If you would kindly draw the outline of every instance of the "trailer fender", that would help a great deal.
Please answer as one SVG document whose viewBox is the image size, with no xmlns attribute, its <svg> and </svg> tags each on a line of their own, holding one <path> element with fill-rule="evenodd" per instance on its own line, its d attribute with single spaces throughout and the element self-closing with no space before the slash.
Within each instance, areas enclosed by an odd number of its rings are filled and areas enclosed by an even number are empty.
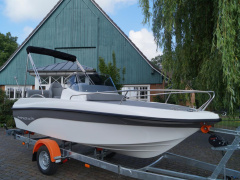
<svg viewBox="0 0 240 180">
<path fill-rule="evenodd" d="M 40 147 L 44 145 L 48 148 L 50 154 L 51 160 L 51 162 L 56 162 L 56 157 L 61 157 L 61 152 L 59 147 L 57 143 L 56 142 L 56 141 L 48 139 L 41 139 L 37 141 L 33 149 L 33 152 L 32 161 L 36 161 L 37 159 L 37 152 Z"/>
</svg>

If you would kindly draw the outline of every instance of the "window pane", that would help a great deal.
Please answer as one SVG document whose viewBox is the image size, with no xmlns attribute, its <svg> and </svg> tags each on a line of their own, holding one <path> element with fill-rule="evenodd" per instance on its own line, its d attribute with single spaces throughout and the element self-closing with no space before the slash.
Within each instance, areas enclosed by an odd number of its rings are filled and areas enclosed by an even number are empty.
<svg viewBox="0 0 240 180">
<path fill-rule="evenodd" d="M 129 99 L 135 100 L 133 99 L 144 101 L 148 101 L 148 87 L 146 86 L 127 86 L 129 87 L 124 87 L 123 90 L 133 90 L 135 91 L 130 91 L 128 94 L 128 96 L 131 98 Z"/>
<path fill-rule="evenodd" d="M 15 98 L 21 98 L 22 90 L 21 88 L 17 88 L 15 92 Z"/>
<path fill-rule="evenodd" d="M 141 97 L 140 95 L 140 99 L 147 99 L 147 87 L 140 87 L 140 91 L 141 89 L 140 93 Z"/>
<path fill-rule="evenodd" d="M 26 92 L 29 90 L 31 90 L 31 88 L 27 87 L 25 88 L 24 97 L 26 97 Z"/>
<path fill-rule="evenodd" d="M 14 89 L 12 88 L 7 88 L 7 94 L 9 98 L 14 98 Z"/>
<path fill-rule="evenodd" d="M 51 83 L 57 82 L 61 84 L 61 76 L 51 76 Z"/>
<path fill-rule="evenodd" d="M 49 77 L 42 77 L 40 78 L 41 80 L 41 84 L 49 84 Z"/>
<path fill-rule="evenodd" d="M 137 90 L 135 91 L 136 95 L 136 99 L 139 99 L 139 94 L 138 87 L 134 87 L 134 90 Z"/>
</svg>

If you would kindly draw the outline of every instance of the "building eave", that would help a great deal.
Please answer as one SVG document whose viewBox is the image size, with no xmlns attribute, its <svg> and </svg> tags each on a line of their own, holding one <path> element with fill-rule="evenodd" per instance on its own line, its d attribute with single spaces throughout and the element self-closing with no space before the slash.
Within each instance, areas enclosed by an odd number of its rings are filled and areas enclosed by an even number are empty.
<svg viewBox="0 0 240 180">
<path fill-rule="evenodd" d="M 45 71 L 40 71 L 38 72 L 39 76 L 67 76 L 72 74 L 76 72 L 77 71 L 51 71 L 53 72 Z M 32 76 L 36 76 L 36 74 L 34 72 L 30 71 L 29 70 L 29 74 Z M 97 72 L 94 71 L 90 71 L 88 72 L 87 70 L 88 74 L 93 74 Z M 79 73 L 84 73 L 80 71 Z"/>
</svg>

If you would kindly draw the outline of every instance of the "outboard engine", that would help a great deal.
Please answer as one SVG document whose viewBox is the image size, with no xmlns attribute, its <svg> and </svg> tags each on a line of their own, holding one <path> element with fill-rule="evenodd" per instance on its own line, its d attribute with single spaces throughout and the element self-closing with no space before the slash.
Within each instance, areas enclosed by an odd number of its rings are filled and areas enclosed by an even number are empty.
<svg viewBox="0 0 240 180">
<path fill-rule="evenodd" d="M 208 140 L 210 144 L 214 147 L 216 147 L 227 146 L 228 145 L 228 141 L 225 141 L 221 136 L 214 134 L 212 134 L 209 138 L 209 140 Z"/>
</svg>

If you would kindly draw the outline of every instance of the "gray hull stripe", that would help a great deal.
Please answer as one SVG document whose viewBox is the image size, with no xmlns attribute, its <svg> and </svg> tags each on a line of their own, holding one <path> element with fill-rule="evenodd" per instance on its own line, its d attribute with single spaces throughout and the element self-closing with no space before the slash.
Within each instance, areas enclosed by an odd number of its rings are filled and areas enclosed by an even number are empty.
<svg viewBox="0 0 240 180">
<path fill-rule="evenodd" d="M 27 125 L 36 120 L 42 118 L 47 118 L 64 119 L 68 120 L 88 122 L 113 124 L 126 125 L 148 126 L 165 127 L 200 127 L 200 122 L 205 122 L 208 124 L 212 124 L 220 121 L 222 119 L 174 119 L 158 118 L 138 116 L 124 115 L 107 113 L 75 110 L 64 109 L 46 108 L 12 108 L 14 117 L 19 119 Z"/>
</svg>

